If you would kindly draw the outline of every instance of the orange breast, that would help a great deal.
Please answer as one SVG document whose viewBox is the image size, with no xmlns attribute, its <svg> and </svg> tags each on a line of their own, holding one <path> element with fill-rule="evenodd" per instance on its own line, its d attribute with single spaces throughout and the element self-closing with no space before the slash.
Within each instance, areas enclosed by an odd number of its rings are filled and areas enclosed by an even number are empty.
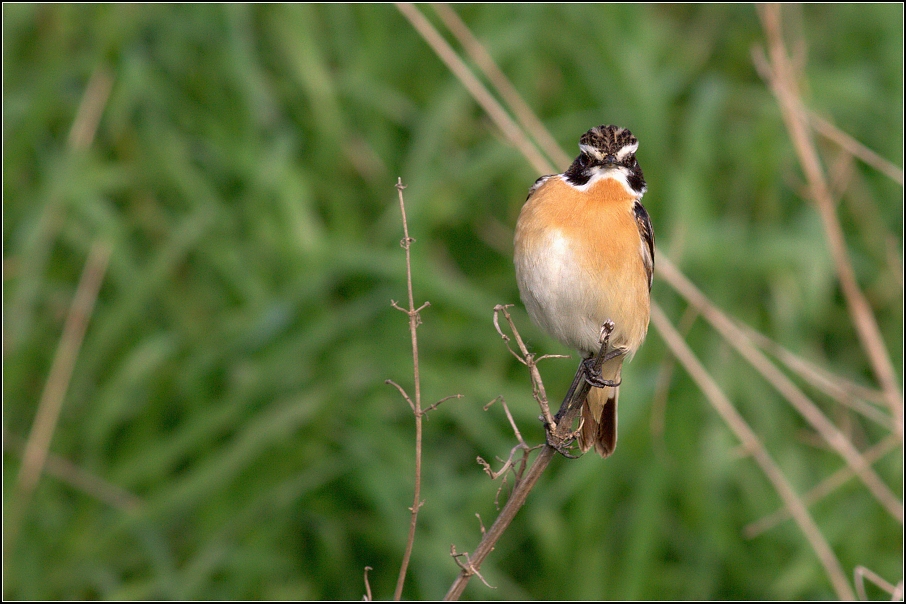
<svg viewBox="0 0 906 604">
<path fill-rule="evenodd" d="M 641 344 L 647 330 L 650 307 L 648 283 L 641 252 L 642 243 L 633 209 L 636 198 L 618 181 L 612 178 L 599 179 L 586 191 L 579 190 L 563 181 L 562 176 L 554 176 L 537 189 L 524 206 L 517 224 L 515 264 L 523 301 L 535 321 L 563 343 L 586 353 L 596 352 L 600 324 L 609 318 L 617 324 L 611 342 L 632 352 Z"/>
</svg>

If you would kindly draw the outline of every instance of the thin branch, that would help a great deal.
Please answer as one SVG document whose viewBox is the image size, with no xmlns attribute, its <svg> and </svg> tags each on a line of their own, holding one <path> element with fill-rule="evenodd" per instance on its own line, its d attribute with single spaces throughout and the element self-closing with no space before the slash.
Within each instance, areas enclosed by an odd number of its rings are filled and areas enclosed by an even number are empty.
<svg viewBox="0 0 906 604">
<path fill-rule="evenodd" d="M 451 556 L 459 567 L 461 568 L 463 573 L 467 573 L 470 576 L 478 576 L 481 581 L 488 587 L 492 589 L 496 589 L 496 587 L 489 584 L 473 564 L 468 553 L 458 553 L 455 548 L 455 545 L 451 545 Z M 458 559 L 463 558 L 466 560 L 465 564 Z"/>
<path fill-rule="evenodd" d="M 844 235 L 818 154 L 808 128 L 808 119 L 800 109 L 802 105 L 798 91 L 796 73 L 787 54 L 781 31 L 781 6 L 776 4 L 759 5 L 759 13 L 768 43 L 769 62 L 756 53 L 754 57 L 778 101 L 783 118 L 809 185 L 809 194 L 818 210 L 847 305 L 861 343 L 870 361 L 875 374 L 884 392 L 894 420 L 894 431 L 903 442 L 903 401 L 895 371 L 869 302 L 860 289 L 848 254 Z"/>
<path fill-rule="evenodd" d="M 667 345 L 708 399 L 710 403 L 750 453 L 770 481 L 803 532 L 822 564 L 839 598 L 843 600 L 853 600 L 854 595 L 838 560 L 805 506 L 754 433 L 676 330 L 657 304 L 652 304 L 652 320 Z"/>
<path fill-rule="evenodd" d="M 846 437 L 796 385 L 751 343 L 745 332 L 715 306 L 684 276 L 678 271 L 668 259 L 662 256 L 656 266 L 657 273 L 691 304 L 698 308 L 704 317 L 722 336 L 732 346 L 808 421 L 829 445 L 841 456 L 889 513 L 901 523 L 903 522 L 903 505 L 874 471 L 866 460 Z"/>
<path fill-rule="evenodd" d="M 496 458 L 504 464 L 498 471 L 494 471 L 488 462 L 481 457 L 477 457 L 477 461 L 482 467 L 486 474 L 494 481 L 516 467 L 516 464 L 513 459 L 518 451 L 523 451 L 526 455 L 531 450 L 524 443 L 520 442 L 512 448 L 506 461 Z M 517 475 L 517 481 L 520 476 L 519 470 L 513 470 Z"/>
<path fill-rule="evenodd" d="M 392 380 L 388 379 L 384 381 L 386 384 L 394 386 L 400 393 L 409 405 L 413 412 L 413 413 L 417 413 L 415 404 L 406 391 L 398 384 Z"/>
<path fill-rule="evenodd" d="M 589 386 L 582 378 L 582 372 L 578 371 L 556 417 L 551 414 L 546 391 L 537 365 L 542 360 L 550 358 L 570 358 L 565 355 L 544 355 L 537 357 L 529 352 L 508 310 L 511 305 L 497 305 L 494 309 L 494 324 L 497 331 L 505 341 L 510 352 L 519 360 L 529 368 L 533 386 L 533 394 L 542 412 L 541 418 L 546 428 L 549 443 L 553 442 L 558 451 L 566 455 L 564 448 L 575 439 L 575 433 L 561 430 L 561 424 L 569 426 L 578 413 L 578 407 L 585 399 Z M 515 338 L 520 354 L 513 351 L 509 344 L 510 338 L 503 333 L 500 327 L 498 313 L 503 313 Z M 596 360 L 600 359 L 607 349 L 607 339 L 602 342 L 601 352 Z M 612 330 L 612 323 L 608 322 L 608 330 Z"/>
<path fill-rule="evenodd" d="M 522 436 L 503 397 L 499 396 L 483 407 L 486 412 L 494 403 L 500 401 L 518 442 L 511 450 L 508 457 L 505 461 L 497 457 L 498 461 L 503 463 L 502 467 L 496 472 L 491 468 L 490 464 L 478 456 L 477 461 L 488 475 L 493 481 L 502 476 L 503 480 L 495 496 L 495 506 L 500 509 L 499 502 L 500 496 L 507 484 L 506 476 L 511 470 L 517 483 L 524 474 L 530 452 L 539 447 L 529 447 Z M 519 450 L 524 454 L 518 461 L 513 461 Z M 485 529 L 482 523 L 482 536 L 486 533 Z"/>
<path fill-rule="evenodd" d="M 549 445 L 545 445 L 524 477 L 516 483 L 513 492 L 493 524 L 486 532 L 473 553 L 467 558 L 468 566 L 460 565 L 463 570 L 451 586 L 444 599 L 450 601 L 458 600 L 472 575 L 476 574 L 487 556 L 493 551 L 495 545 L 524 503 L 528 495 L 552 459 L 555 453 L 555 449 Z"/>
<path fill-rule="evenodd" d="M 541 409 L 543 420 L 546 426 L 554 426 L 556 422 L 550 412 L 546 391 L 537 366 L 538 360 L 528 350 L 517 329 L 507 309 L 510 305 L 497 305 L 494 309 L 494 324 L 497 331 L 507 343 L 507 347 L 513 355 L 529 368 L 533 386 L 533 393 Z M 508 323 L 521 353 L 521 356 L 509 347 L 509 337 L 502 332 L 499 325 L 498 314 L 502 312 Z M 554 355 L 546 355 L 541 358 L 549 358 Z"/>
<path fill-rule="evenodd" d="M 484 407 L 484 410 L 489 409 L 495 402 L 500 401 L 510 424 L 518 441 L 523 444 L 526 444 L 519 430 L 502 394 L 490 402 Z"/>
<path fill-rule="evenodd" d="M 402 596 L 403 587 L 414 544 L 418 513 L 422 503 L 420 498 L 422 451 L 422 420 L 421 399 L 417 329 L 421 322 L 419 312 L 428 306 L 427 302 L 417 309 L 415 308 L 413 292 L 410 248 L 414 241 L 409 234 L 403 194 L 404 185 L 399 177 L 396 186 L 398 193 L 404 236 L 401 245 L 405 249 L 408 302 L 408 310 L 402 309 L 394 301 L 393 306 L 404 311 L 408 316 L 413 359 L 414 400 L 410 399 L 400 386 L 388 381 L 399 389 L 409 403 L 413 411 L 416 426 L 415 447 L 415 469 L 414 500 L 411 509 L 410 524 L 406 547 L 401 565 L 394 595 L 394 600 L 399 601 Z"/>
<path fill-rule="evenodd" d="M 424 417 L 427 413 L 439 407 L 442 403 L 452 399 L 461 399 L 465 397 L 461 394 L 456 394 L 454 395 L 450 395 L 443 398 L 426 408 L 421 412 Z"/>
<path fill-rule="evenodd" d="M 445 596 L 444 600 L 458 600 L 472 575 L 477 573 L 479 568 L 510 524 L 557 451 L 568 457 L 564 448 L 575 439 L 575 433 L 571 429 L 572 424 L 581 409 L 581 404 L 584 400 L 590 387 L 584 376 L 584 366 L 580 363 L 573 382 L 557 414 L 555 422 L 546 424 L 548 443 L 542 446 L 541 451 L 528 471 L 521 479 L 517 479 L 514 489 L 507 502 L 491 527 L 484 535 L 473 553 L 467 558 L 468 562 Z M 598 370 L 609 348 L 609 336 L 613 329 L 613 323 L 609 322 L 602 329 L 602 340 L 600 350 L 594 361 Z M 503 312 L 513 326 L 505 307 L 497 305 L 494 312 Z M 514 327 L 514 334 L 521 347 L 525 346 Z M 534 365 L 529 365 L 533 371 L 538 371 Z"/>
</svg>

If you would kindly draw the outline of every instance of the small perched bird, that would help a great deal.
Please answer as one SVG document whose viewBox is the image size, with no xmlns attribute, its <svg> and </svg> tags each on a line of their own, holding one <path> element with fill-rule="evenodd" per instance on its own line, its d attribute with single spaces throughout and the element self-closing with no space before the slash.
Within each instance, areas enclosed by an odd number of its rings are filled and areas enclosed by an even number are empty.
<svg viewBox="0 0 906 604">
<path fill-rule="evenodd" d="M 609 319 L 615 323 L 609 346 L 622 352 L 604 362 L 600 376 L 590 376 L 589 382 L 608 385 L 591 389 L 582 408 L 582 425 L 577 440 L 583 453 L 593 446 L 604 459 L 614 452 L 617 438 L 617 399 L 623 360 L 631 358 L 646 337 L 650 314 L 650 295 L 654 263 L 654 235 L 649 216 L 640 201 L 647 187 L 636 157 L 638 141 L 629 130 L 609 124 L 590 129 L 579 139 L 580 154 L 563 174 L 540 177 L 530 189 L 516 226 L 514 263 L 521 297 L 533 321 L 566 346 L 576 349 L 587 359 L 599 352 L 602 324 Z"/>
</svg>

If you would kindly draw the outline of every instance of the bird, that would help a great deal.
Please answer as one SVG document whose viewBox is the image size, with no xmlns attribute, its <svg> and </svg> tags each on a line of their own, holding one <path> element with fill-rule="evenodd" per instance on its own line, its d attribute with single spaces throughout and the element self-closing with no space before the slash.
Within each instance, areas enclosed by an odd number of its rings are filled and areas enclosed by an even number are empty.
<svg viewBox="0 0 906 604">
<path fill-rule="evenodd" d="M 586 360 L 585 368 L 601 346 L 602 325 L 609 320 L 613 322 L 610 344 L 614 351 L 602 365 L 600 375 L 586 377 L 592 386 L 582 407 L 577 442 L 583 454 L 593 447 L 603 459 L 613 454 L 617 440 L 617 401 L 623 361 L 631 359 L 643 342 L 648 330 L 655 252 L 654 233 L 649 215 L 640 200 L 648 188 L 637 159 L 638 140 L 628 129 L 608 124 L 589 129 L 579 140 L 580 153 L 564 173 L 539 177 L 530 189 L 517 221 L 514 243 L 514 264 L 521 299 L 534 323 L 563 344 L 578 351 Z"/>
</svg>

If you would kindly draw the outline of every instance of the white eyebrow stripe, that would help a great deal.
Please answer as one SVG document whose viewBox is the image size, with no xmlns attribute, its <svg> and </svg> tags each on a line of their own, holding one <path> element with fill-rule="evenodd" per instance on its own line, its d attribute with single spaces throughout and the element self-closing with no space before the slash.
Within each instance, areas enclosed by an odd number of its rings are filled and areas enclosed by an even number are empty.
<svg viewBox="0 0 906 604">
<path fill-rule="evenodd" d="M 580 145 L 580 149 L 585 155 L 591 156 L 600 161 L 603 161 L 604 157 L 600 150 L 592 146 L 588 145 Z"/>
<path fill-rule="evenodd" d="M 622 161 L 627 156 L 636 152 L 638 148 L 638 142 L 635 142 L 620 149 L 616 156 L 618 160 Z"/>
</svg>

